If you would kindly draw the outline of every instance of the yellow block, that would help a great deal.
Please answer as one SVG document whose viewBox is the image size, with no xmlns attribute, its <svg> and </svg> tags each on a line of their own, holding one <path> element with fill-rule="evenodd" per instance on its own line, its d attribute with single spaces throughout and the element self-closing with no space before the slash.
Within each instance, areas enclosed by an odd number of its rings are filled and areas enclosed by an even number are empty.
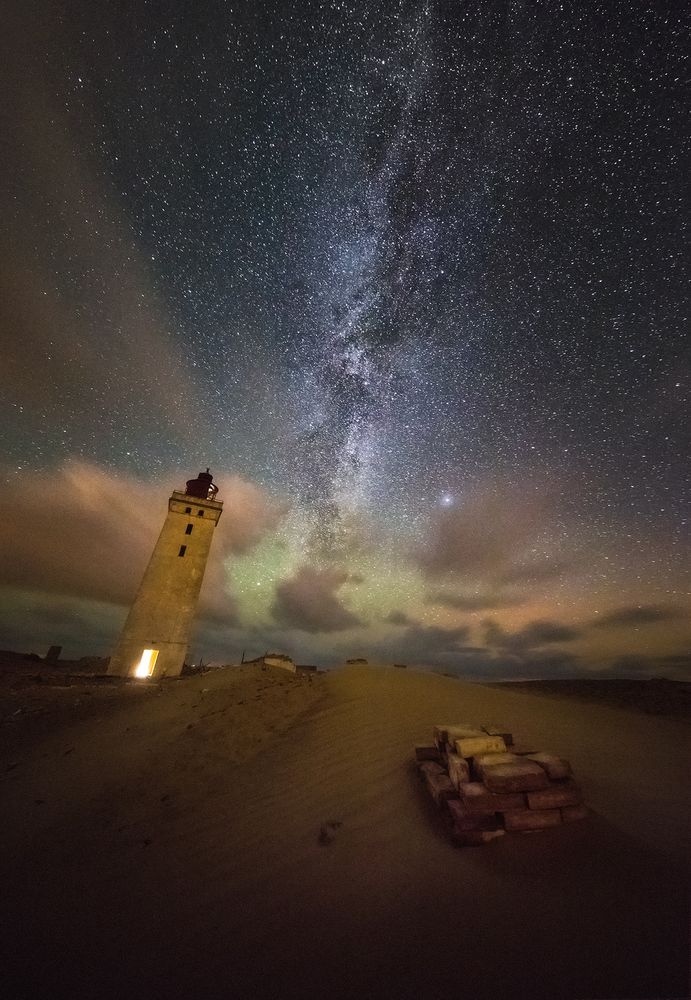
<svg viewBox="0 0 691 1000">
<path fill-rule="evenodd" d="M 456 739 L 455 745 L 458 754 L 465 758 L 474 757 L 477 755 L 485 753 L 502 753 L 506 752 L 506 746 L 502 737 L 485 735 L 483 736 L 469 736 Z"/>
<path fill-rule="evenodd" d="M 471 736 L 476 736 L 485 735 L 483 730 L 478 727 L 462 723 L 455 724 L 439 725 L 434 727 L 434 736 L 436 743 L 444 743 L 448 742 L 453 744 L 456 739 Z"/>
</svg>

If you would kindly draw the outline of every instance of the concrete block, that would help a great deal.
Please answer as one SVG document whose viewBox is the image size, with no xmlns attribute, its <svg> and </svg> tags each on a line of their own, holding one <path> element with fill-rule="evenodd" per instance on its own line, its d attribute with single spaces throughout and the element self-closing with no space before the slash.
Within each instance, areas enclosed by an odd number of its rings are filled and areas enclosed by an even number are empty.
<svg viewBox="0 0 691 1000">
<path fill-rule="evenodd" d="M 440 763 L 433 761 L 418 761 L 416 766 L 421 777 L 425 779 L 428 774 L 441 774 L 445 773 L 444 769 Z"/>
<path fill-rule="evenodd" d="M 487 753 L 501 753 L 506 751 L 506 746 L 502 738 L 497 736 L 490 736 L 486 734 L 482 734 L 478 736 L 468 736 L 456 738 L 455 743 L 456 752 L 461 756 L 465 758 L 475 757 L 480 754 Z"/>
<path fill-rule="evenodd" d="M 440 752 L 436 746 L 415 746 L 415 756 L 417 761 L 432 761 L 439 762 Z"/>
<path fill-rule="evenodd" d="M 481 735 L 486 735 L 480 727 L 472 724 L 463 723 L 459 723 L 448 727 L 448 741 L 454 743 L 457 739 Z"/>
<path fill-rule="evenodd" d="M 471 773 L 474 781 L 482 781 L 482 768 L 489 765 L 507 763 L 515 763 L 521 759 L 509 751 L 502 753 L 482 753 L 473 757 L 471 764 Z"/>
<path fill-rule="evenodd" d="M 460 847 L 469 846 L 479 846 L 505 835 L 505 830 L 500 828 L 493 830 L 461 831 L 454 826 L 452 833 L 452 840 L 455 845 Z"/>
<path fill-rule="evenodd" d="M 490 723 L 485 723 L 481 725 L 482 731 L 489 735 L 498 736 L 502 737 L 507 747 L 513 746 L 513 737 L 512 733 L 508 732 L 505 727 Z"/>
<path fill-rule="evenodd" d="M 535 762 L 523 759 L 518 762 L 486 766 L 482 768 L 483 782 L 490 791 L 502 793 L 537 791 L 548 786 L 549 780 L 545 771 Z"/>
<path fill-rule="evenodd" d="M 457 791 L 445 771 L 440 773 L 429 773 L 425 775 L 425 780 L 427 788 L 435 802 L 438 806 L 442 806 L 446 800 L 457 797 Z"/>
<path fill-rule="evenodd" d="M 539 764 L 546 772 L 550 780 L 564 780 L 569 778 L 572 774 L 571 766 L 568 761 L 555 755 L 544 752 L 532 753 L 527 757 Z"/>
<path fill-rule="evenodd" d="M 447 757 L 447 766 L 450 779 L 456 788 L 470 781 L 470 769 L 467 761 L 455 753 L 449 753 Z"/>
<path fill-rule="evenodd" d="M 526 742 L 515 742 L 511 746 L 511 752 L 522 757 L 533 755 L 540 752 L 534 743 Z"/>
<path fill-rule="evenodd" d="M 448 726 L 441 725 L 439 726 L 434 726 L 433 731 L 434 744 L 440 749 L 444 747 L 448 739 Z"/>
<path fill-rule="evenodd" d="M 491 815 L 502 811 L 521 809 L 526 807 L 525 796 L 521 793 L 498 794 L 489 791 L 483 783 L 477 782 L 472 782 L 462 786 L 459 790 L 462 803 L 469 813 Z"/>
<path fill-rule="evenodd" d="M 582 803 L 582 795 L 580 787 L 573 782 L 563 782 L 554 784 L 542 790 L 527 792 L 527 801 L 529 809 L 554 809 L 578 805 Z"/>
<path fill-rule="evenodd" d="M 489 830 L 495 830 L 501 825 L 495 815 L 485 815 L 469 811 L 463 802 L 456 799 L 447 800 L 447 806 L 453 820 L 456 829 L 460 831 Z"/>
<path fill-rule="evenodd" d="M 523 810 L 508 811 L 503 814 L 504 825 L 507 831 L 540 830 L 558 825 L 562 823 L 561 810 L 557 809 L 545 810 L 536 810 L 527 809 Z"/>
<path fill-rule="evenodd" d="M 512 752 L 507 750 L 503 752 L 486 752 L 477 754 L 473 759 L 474 764 L 479 767 L 483 765 L 489 765 L 503 763 L 516 763 L 520 758 Z"/>
<path fill-rule="evenodd" d="M 434 737 L 436 745 L 441 747 L 448 742 L 455 751 L 455 739 L 466 737 L 487 735 L 478 727 L 463 723 L 454 724 L 440 725 L 434 727 Z"/>
<path fill-rule="evenodd" d="M 578 804 L 561 808 L 562 820 L 564 822 L 570 822 L 585 819 L 590 815 L 590 810 L 583 804 Z"/>
</svg>

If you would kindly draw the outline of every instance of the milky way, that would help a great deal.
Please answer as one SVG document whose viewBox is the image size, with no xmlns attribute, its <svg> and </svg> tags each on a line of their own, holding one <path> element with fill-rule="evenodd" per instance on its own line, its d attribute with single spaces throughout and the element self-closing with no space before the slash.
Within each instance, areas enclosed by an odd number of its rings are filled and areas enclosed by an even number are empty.
<svg viewBox="0 0 691 1000">
<path fill-rule="evenodd" d="M 675 5 L 426 2 L 174 5 L 169 11 L 144 1 L 124 10 L 96 0 L 71 14 L 45 4 L 10 15 L 9 124 L 3 209 L 7 225 L 2 323 L 9 363 L 3 378 L 6 480 L 12 485 L 30 470 L 46 477 L 76 461 L 111 476 L 165 483 L 206 466 L 259 485 L 277 504 L 260 542 L 227 561 L 228 630 L 204 633 L 215 651 L 273 639 L 324 657 L 337 640 L 386 653 L 418 643 L 432 662 L 509 670 L 500 634 L 541 634 L 537 655 L 553 655 L 554 669 L 603 669 L 678 670 L 689 639 L 681 624 L 688 593 L 687 503 L 683 470 L 687 389 L 684 168 L 689 148 L 681 85 L 688 71 L 681 18 Z M 642 609 L 645 636 L 592 630 L 595 617 L 618 609 Z M 314 601 L 327 591 L 323 646 Z M 654 623 L 672 621 L 671 640 L 661 642 Z M 310 613 L 286 619 L 302 599 Z"/>
</svg>

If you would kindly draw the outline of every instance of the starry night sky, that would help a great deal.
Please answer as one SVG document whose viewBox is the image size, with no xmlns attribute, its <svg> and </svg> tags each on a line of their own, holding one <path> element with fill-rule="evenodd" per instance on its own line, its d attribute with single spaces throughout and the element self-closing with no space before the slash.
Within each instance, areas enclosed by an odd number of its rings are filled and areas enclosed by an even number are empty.
<svg viewBox="0 0 691 1000">
<path fill-rule="evenodd" d="M 556 677 L 590 673 L 689 679 L 687 426 L 688 376 L 685 192 L 689 147 L 684 95 L 689 42 L 677 3 L 417 2 L 151 2 L 15 3 L 5 23 L 1 281 L 3 471 L 0 645 L 26 649 L 62 642 L 68 655 L 110 651 L 162 521 L 169 491 L 210 465 L 226 505 L 212 553 L 192 655 L 227 660 L 277 647 L 303 662 L 335 663 L 348 655 L 426 664 L 471 677 Z"/>
</svg>

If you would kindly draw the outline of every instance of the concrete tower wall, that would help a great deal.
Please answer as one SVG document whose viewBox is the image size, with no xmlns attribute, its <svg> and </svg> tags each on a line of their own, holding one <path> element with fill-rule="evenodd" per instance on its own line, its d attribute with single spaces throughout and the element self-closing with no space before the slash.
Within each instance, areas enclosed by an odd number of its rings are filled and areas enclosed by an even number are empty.
<svg viewBox="0 0 691 1000">
<path fill-rule="evenodd" d="M 168 513 L 109 666 L 110 675 L 133 676 L 145 650 L 155 650 L 157 655 L 152 675 L 158 677 L 179 675 L 182 670 L 190 639 L 198 599 L 214 530 L 222 512 L 222 502 L 194 497 L 174 491 L 169 501 Z"/>
</svg>

